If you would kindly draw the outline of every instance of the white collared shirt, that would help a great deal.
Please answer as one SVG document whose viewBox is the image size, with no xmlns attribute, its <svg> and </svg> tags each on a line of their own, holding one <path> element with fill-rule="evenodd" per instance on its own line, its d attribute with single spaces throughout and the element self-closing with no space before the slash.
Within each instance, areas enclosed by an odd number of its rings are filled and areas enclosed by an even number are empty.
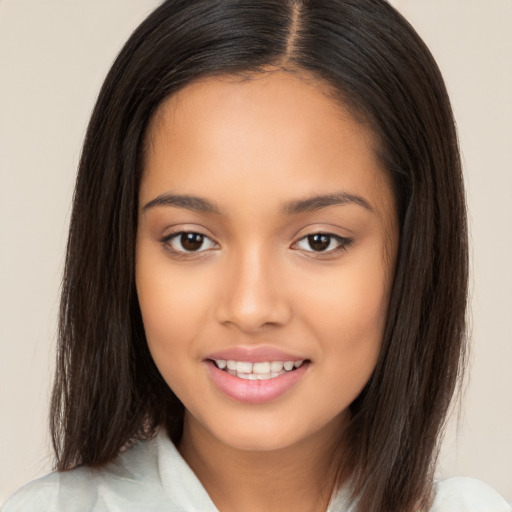
<svg viewBox="0 0 512 512">
<path fill-rule="evenodd" d="M 82 467 L 70 471 L 53 473 L 27 484 L 11 497 L 3 507 L 1 512 L 219 512 L 199 480 L 166 435 L 161 432 L 154 439 L 139 442 L 118 456 L 115 460 L 99 470 Z M 469 478 L 455 477 L 437 483 L 435 500 L 430 512 L 512 512 L 512 507 L 493 489 L 481 481 Z M 331 501 L 327 512 L 351 512 L 355 506 L 349 502 L 348 489 L 342 489 Z"/>
</svg>

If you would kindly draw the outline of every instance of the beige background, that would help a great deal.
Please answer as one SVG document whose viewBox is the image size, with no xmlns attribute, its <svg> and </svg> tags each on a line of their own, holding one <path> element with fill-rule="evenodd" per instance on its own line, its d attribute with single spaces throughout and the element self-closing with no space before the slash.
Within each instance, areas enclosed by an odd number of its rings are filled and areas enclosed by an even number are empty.
<svg viewBox="0 0 512 512">
<path fill-rule="evenodd" d="M 58 295 L 74 176 L 86 123 L 100 84 L 113 58 L 133 28 L 159 2 L 151 0 L 0 0 L 0 503 L 22 483 L 49 472 L 51 463 L 46 422 L 47 406 L 54 354 Z M 473 253 L 473 368 L 458 429 L 452 420 L 441 458 L 439 476 L 469 475 L 488 481 L 512 502 L 512 98 L 512 0 L 396 0 L 392 3 L 404 13 L 430 46 L 445 75 L 459 125 L 467 179 Z"/>
</svg>

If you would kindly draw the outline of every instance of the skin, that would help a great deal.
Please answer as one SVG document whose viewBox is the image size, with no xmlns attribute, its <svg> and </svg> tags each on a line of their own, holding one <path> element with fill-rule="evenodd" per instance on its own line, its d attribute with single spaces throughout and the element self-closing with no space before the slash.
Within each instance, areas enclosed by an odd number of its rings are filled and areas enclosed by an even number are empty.
<svg viewBox="0 0 512 512">
<path fill-rule="evenodd" d="M 276 71 L 244 79 L 231 77 L 209 78 L 189 85 L 162 104 L 148 131 L 145 165 L 141 186 L 136 262 L 136 283 L 149 349 L 163 377 L 186 407 L 184 435 L 179 449 L 221 511 L 326 510 L 334 482 L 328 465 L 350 413 L 348 408 L 370 378 L 379 354 L 396 257 L 398 230 L 394 200 L 388 176 L 379 165 L 371 132 L 328 94 L 327 86 L 309 76 Z M 281 396 L 264 404 L 247 404 L 228 397 L 213 384 L 204 360 L 214 351 L 237 347 L 274 347 L 310 361 L 301 379 Z M 340 192 L 361 199 L 292 214 L 284 207 L 293 201 Z M 155 198 L 169 193 L 198 196 L 215 204 L 219 212 L 195 211 L 187 207 L 154 203 Z M 180 237 L 168 238 L 178 232 L 195 232 L 207 236 L 199 251 L 184 252 Z M 316 233 L 332 233 L 327 251 L 315 251 L 307 236 Z"/>
</svg>

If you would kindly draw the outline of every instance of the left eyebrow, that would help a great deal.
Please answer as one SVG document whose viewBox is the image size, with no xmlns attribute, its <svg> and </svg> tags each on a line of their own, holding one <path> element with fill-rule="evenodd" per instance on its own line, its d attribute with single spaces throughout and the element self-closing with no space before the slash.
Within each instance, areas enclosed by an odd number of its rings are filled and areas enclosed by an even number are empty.
<svg viewBox="0 0 512 512">
<path fill-rule="evenodd" d="M 165 193 L 158 196 L 144 205 L 143 210 L 145 212 L 149 209 L 160 206 L 173 206 L 203 213 L 209 213 L 220 214 L 219 208 L 213 203 L 205 198 L 189 195 L 184 195 L 168 193 Z"/>
<path fill-rule="evenodd" d="M 367 200 L 360 196 L 344 192 L 340 192 L 338 193 L 314 196 L 301 200 L 297 200 L 291 201 L 285 204 L 283 209 L 286 214 L 296 214 L 316 211 L 327 207 L 351 204 L 355 204 L 362 207 L 371 212 L 374 213 L 374 209 Z"/>
</svg>

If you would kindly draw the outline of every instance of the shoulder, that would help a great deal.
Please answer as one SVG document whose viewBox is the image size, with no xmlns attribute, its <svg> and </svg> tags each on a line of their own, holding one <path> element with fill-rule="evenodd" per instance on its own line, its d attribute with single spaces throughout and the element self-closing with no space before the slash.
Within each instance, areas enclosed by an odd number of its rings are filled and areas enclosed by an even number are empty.
<svg viewBox="0 0 512 512">
<path fill-rule="evenodd" d="M 435 486 L 435 497 L 431 512 L 512 512 L 512 508 L 502 496 L 490 486 L 482 481 L 473 478 L 465 477 L 453 477 L 437 482 Z"/>
<path fill-rule="evenodd" d="M 154 487 L 158 487 L 158 469 L 155 462 L 156 450 L 151 440 L 138 443 L 101 469 L 82 467 L 63 472 L 55 472 L 27 484 L 10 497 L 2 508 L 2 512 L 37 512 L 76 511 L 145 510 L 137 507 L 137 499 L 147 499 L 148 493 L 158 499 L 161 495 Z"/>
<path fill-rule="evenodd" d="M 70 471 L 54 473 L 28 484 L 22 488 L 7 501 L 1 512 L 151 512 L 182 512 L 186 510 L 206 512 L 218 512 L 206 491 L 166 434 L 161 432 L 151 439 L 137 442 L 104 467 L 99 469 L 81 467 Z"/>
<path fill-rule="evenodd" d="M 53 473 L 29 483 L 24 486 L 13 495 L 2 508 L 2 512 L 17 512 L 33 510 L 35 507 L 42 512 L 56 510 L 56 506 L 59 489 L 59 479 L 57 473 Z"/>
</svg>

